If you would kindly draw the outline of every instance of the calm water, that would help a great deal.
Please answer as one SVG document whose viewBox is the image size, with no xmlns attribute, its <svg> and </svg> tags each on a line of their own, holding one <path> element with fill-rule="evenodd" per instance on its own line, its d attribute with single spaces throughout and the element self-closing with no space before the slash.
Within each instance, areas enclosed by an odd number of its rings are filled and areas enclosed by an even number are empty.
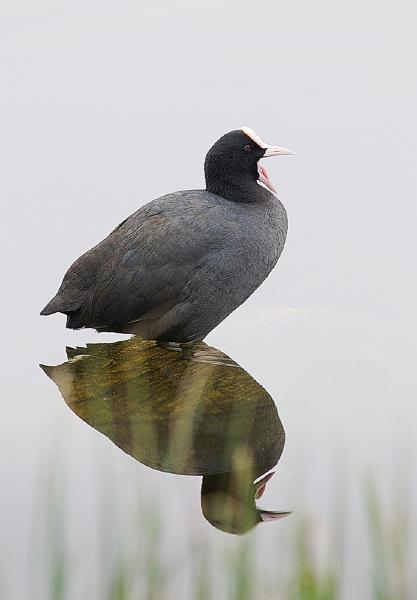
<svg viewBox="0 0 417 600">
<path fill-rule="evenodd" d="M 332 555 L 336 512 L 340 509 L 346 537 L 344 598 L 369 598 L 370 549 L 363 509 L 363 483 L 372 471 L 385 516 L 406 499 L 415 507 L 416 287 L 415 257 L 416 187 L 416 85 L 410 57 L 415 55 L 415 6 L 410 2 L 286 3 L 264 0 L 262 9 L 250 2 L 156 2 L 142 7 L 133 2 L 16 1 L 0 4 L 1 90 L 0 100 L 3 225 L 0 254 L 2 278 L 2 368 L 0 537 L 0 585 L 7 585 L 7 599 L 28 599 L 36 549 L 45 547 L 40 536 L 51 498 L 64 499 L 61 517 L 73 558 L 84 557 L 70 597 L 102 597 L 103 571 L 116 561 L 121 546 L 141 540 L 151 514 L 162 518 L 159 552 L 176 574 L 172 584 L 181 596 L 193 549 L 207 542 L 222 561 L 222 548 L 235 549 L 241 537 L 226 534 L 203 518 L 201 496 L 208 521 L 246 528 L 259 515 L 254 506 L 271 511 L 293 511 L 286 519 L 257 525 L 248 536 L 264 576 L 289 571 L 291 543 L 307 514 L 320 560 Z M 207 337 L 211 363 L 130 342 L 114 346 L 121 336 L 64 331 L 63 316 L 43 319 L 37 313 L 54 292 L 66 267 L 140 205 L 170 190 L 201 187 L 204 152 L 221 133 L 244 124 L 255 128 L 267 141 L 296 149 L 297 156 L 268 162 L 268 170 L 289 213 L 289 237 L 278 266 L 259 292 Z M 275 469 L 260 499 L 254 480 Z M 212 455 L 203 440 L 212 427 L 217 440 Z M 133 520 L 138 490 L 147 510 Z M 173 412 L 166 397 L 179 401 L 183 414 Z M 59 390 L 38 365 L 67 365 L 47 371 Z M 414 572 L 415 534 L 407 569 Z M 281 426 L 287 438 L 281 457 Z M 164 383 L 153 393 L 162 372 Z M 407 516 L 407 530 L 416 527 Z M 202 488 L 202 477 L 213 478 Z"/>
<path fill-rule="evenodd" d="M 41 367 L 57 385 L 67 404 L 73 412 L 95 429 L 103 433 L 118 446 L 141 463 L 157 470 L 184 475 L 202 476 L 201 505 L 204 516 L 211 524 L 223 531 L 239 534 L 245 533 L 260 523 L 284 517 L 286 513 L 260 510 L 254 501 L 261 497 L 272 474 L 265 474 L 279 461 L 285 442 L 285 433 L 274 403 L 268 393 L 239 366 L 222 353 L 204 344 L 192 347 L 160 348 L 152 342 L 144 342 L 134 339 L 122 342 L 90 345 L 85 349 L 67 349 L 68 361 L 62 365 Z"/>
</svg>

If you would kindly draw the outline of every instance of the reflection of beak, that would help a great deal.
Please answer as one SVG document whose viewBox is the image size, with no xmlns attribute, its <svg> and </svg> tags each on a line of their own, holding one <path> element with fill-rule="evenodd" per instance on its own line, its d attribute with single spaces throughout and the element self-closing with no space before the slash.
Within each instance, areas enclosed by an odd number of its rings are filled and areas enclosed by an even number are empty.
<svg viewBox="0 0 417 600">
<path fill-rule="evenodd" d="M 259 515 L 262 522 L 265 522 L 277 520 L 285 517 L 291 514 L 291 511 L 271 511 L 259 510 Z"/>
<path fill-rule="evenodd" d="M 261 509 L 257 509 L 260 521 L 265 522 L 276 520 L 283 518 L 291 514 L 291 511 L 269 511 Z M 255 483 L 256 487 L 255 500 L 257 500 L 262 497 L 265 491 L 267 483 L 268 483 L 275 473 L 276 472 L 271 472 L 266 475 L 259 480 Z"/>
<path fill-rule="evenodd" d="M 276 472 L 271 472 L 266 475 L 256 482 L 256 487 L 255 500 L 256 500 L 260 499 L 263 495 L 265 491 L 266 487 L 267 482 L 268 483 L 275 473 Z"/>
<path fill-rule="evenodd" d="M 273 156 L 289 155 L 293 155 L 296 153 L 291 150 L 286 148 L 285 148 L 277 146 L 268 146 L 266 149 L 264 154 L 262 158 Z"/>
</svg>

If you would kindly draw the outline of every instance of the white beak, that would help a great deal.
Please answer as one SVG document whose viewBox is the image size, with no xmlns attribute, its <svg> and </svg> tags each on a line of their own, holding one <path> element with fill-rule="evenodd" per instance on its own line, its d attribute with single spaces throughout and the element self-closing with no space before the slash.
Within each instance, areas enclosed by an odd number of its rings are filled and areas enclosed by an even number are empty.
<svg viewBox="0 0 417 600">
<path fill-rule="evenodd" d="M 277 146 L 268 146 L 266 149 L 264 154 L 262 158 L 266 157 L 275 156 L 288 155 L 292 155 L 296 154 L 292 150 L 285 148 Z"/>
</svg>

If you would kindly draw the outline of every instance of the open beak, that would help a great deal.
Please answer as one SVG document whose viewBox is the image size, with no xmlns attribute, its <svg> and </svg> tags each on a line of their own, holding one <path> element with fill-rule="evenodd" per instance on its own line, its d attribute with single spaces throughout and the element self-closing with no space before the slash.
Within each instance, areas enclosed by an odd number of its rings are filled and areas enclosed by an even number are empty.
<svg viewBox="0 0 417 600">
<path fill-rule="evenodd" d="M 263 141 L 253 130 L 248 127 L 242 127 L 241 130 L 255 143 L 261 148 L 265 150 L 265 151 L 261 158 L 273 156 L 293 155 L 296 154 L 292 150 L 285 148 L 268 144 Z M 258 163 L 258 178 L 272 193 L 277 193 L 277 191 L 270 180 L 266 169 Z"/>
<path fill-rule="evenodd" d="M 267 146 L 264 154 L 262 158 L 273 156 L 294 155 L 295 153 L 289 149 L 277 146 Z M 258 178 L 272 193 L 277 193 L 276 189 L 272 183 L 264 166 L 263 166 L 258 163 Z"/>
</svg>

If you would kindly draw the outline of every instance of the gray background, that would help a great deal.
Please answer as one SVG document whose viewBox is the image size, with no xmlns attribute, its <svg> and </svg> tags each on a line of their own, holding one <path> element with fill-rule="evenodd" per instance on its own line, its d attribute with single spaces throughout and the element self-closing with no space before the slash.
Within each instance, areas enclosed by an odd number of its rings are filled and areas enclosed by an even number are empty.
<svg viewBox="0 0 417 600">
<path fill-rule="evenodd" d="M 278 535 L 288 535 L 305 509 L 312 512 L 323 547 L 329 526 L 329 496 L 336 474 L 346 487 L 352 527 L 351 555 L 347 562 L 356 589 L 360 591 L 363 561 L 357 484 L 368 467 L 376 473 L 384 499 L 395 497 L 398 472 L 415 483 L 416 300 L 415 241 L 416 211 L 416 151 L 415 2 L 370 0 L 301 2 L 189 1 L 0 1 L 1 92 L 0 97 L 2 344 L 2 407 L 0 413 L 0 465 L 3 488 L 0 500 L 0 564 L 12 577 L 24 563 L 28 531 L 36 511 L 33 493 L 42 464 L 60 454 L 72 465 L 71 492 L 84 511 L 72 524 L 75 532 L 94 515 L 94 503 L 86 491 L 97 460 L 126 488 L 138 479 L 178 499 L 175 510 L 184 511 L 195 536 L 222 536 L 201 522 L 198 504 L 198 481 L 163 477 L 134 463 L 67 412 L 54 386 L 42 374 L 36 364 L 63 361 L 65 345 L 118 337 L 64 330 L 64 316 L 42 319 L 37 313 L 54 293 L 67 266 L 139 206 L 169 191 L 203 186 L 202 164 L 208 147 L 224 132 L 247 124 L 269 142 L 295 149 L 297 156 L 271 159 L 266 164 L 289 215 L 289 237 L 278 267 L 255 295 L 207 338 L 239 362 L 275 397 L 288 435 L 287 449 L 263 502 L 270 508 L 293 508 L 296 516 L 279 526 Z M 181 529 L 174 525 L 167 532 L 167 553 L 182 542 Z M 257 531 L 260 547 L 267 548 L 271 528 Z M 13 597 L 24 596 L 22 577 L 15 577 Z M 83 548 L 92 543 L 85 532 Z"/>
</svg>

